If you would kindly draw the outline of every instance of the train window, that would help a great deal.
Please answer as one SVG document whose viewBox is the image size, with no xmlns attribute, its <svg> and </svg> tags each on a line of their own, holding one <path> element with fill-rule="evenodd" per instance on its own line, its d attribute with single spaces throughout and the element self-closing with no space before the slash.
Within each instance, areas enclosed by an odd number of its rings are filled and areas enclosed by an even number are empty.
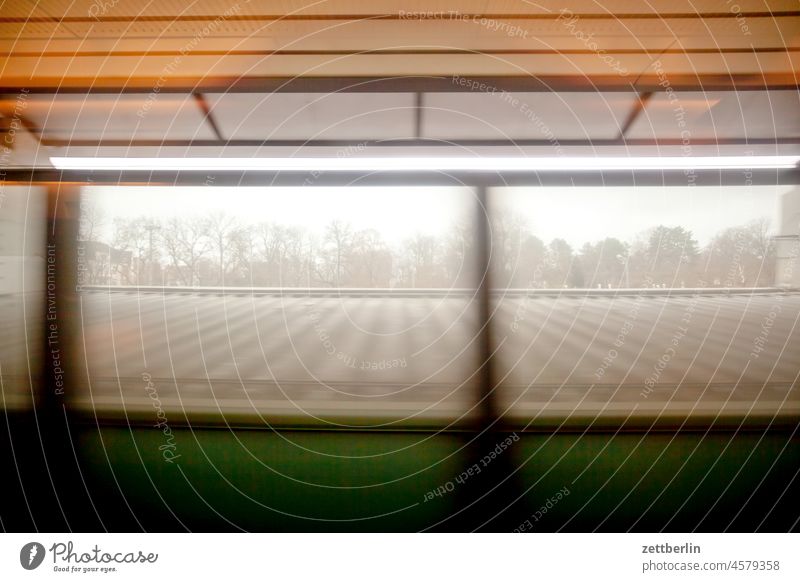
<svg viewBox="0 0 800 582">
<path fill-rule="evenodd" d="M 778 205 L 780 197 L 793 188 L 785 186 L 727 186 L 723 187 L 647 187 L 499 188 L 492 191 L 494 238 L 495 286 L 567 289 L 673 288 L 743 288 L 770 287 L 775 284 L 775 252 L 774 235 L 778 234 Z"/>
<path fill-rule="evenodd" d="M 502 412 L 524 425 L 553 424 L 602 425 L 611 419 L 628 423 L 664 421 L 712 420 L 728 416 L 770 419 L 797 413 L 799 395 L 795 385 L 800 359 L 795 347 L 799 341 L 800 297 L 784 290 L 786 270 L 781 268 L 776 242 L 796 234 L 779 222 L 778 207 L 797 192 L 790 187 L 503 188 L 492 191 L 493 215 L 494 340 L 498 347 L 496 373 Z"/>
<path fill-rule="evenodd" d="M 42 333 L 45 313 L 56 315 L 54 268 L 57 258 L 55 249 L 45 245 L 45 191 L 42 187 L 6 185 L 0 180 L 0 319 L 3 331 L 0 341 L 0 408 L 14 409 L 31 407 L 38 390 L 42 361 L 43 338 Z M 53 329 L 48 337 L 50 356 L 46 360 L 60 364 L 60 344 L 57 329 Z"/>
<path fill-rule="evenodd" d="M 466 188 L 346 188 L 106 187 L 85 187 L 82 196 L 78 264 L 83 338 L 89 375 L 88 387 L 75 404 L 103 415 L 152 415 L 154 407 L 168 415 L 204 415 L 209 418 L 262 418 L 270 422 L 340 426 L 385 426 L 456 422 L 470 416 L 474 397 L 475 344 L 474 269 L 471 250 L 474 192 Z"/>
<path fill-rule="evenodd" d="M 780 241 L 793 237 L 777 210 L 797 193 L 790 187 L 507 187 L 490 189 L 487 208 L 488 271 L 478 264 L 480 236 L 474 228 L 477 189 L 448 187 L 221 187 L 91 186 L 83 189 L 78 247 L 78 279 L 89 386 L 74 403 L 103 416 L 163 414 L 342 427 L 449 426 L 475 417 L 483 372 L 490 370 L 491 395 L 506 421 L 518 426 L 707 421 L 722 418 L 769 418 L 797 413 L 794 372 L 800 365 L 794 349 L 800 306 L 781 265 Z M 485 327 L 480 307 L 481 281 L 488 282 L 491 314 Z M 483 328 L 490 331 L 491 356 L 481 342 Z"/>
</svg>

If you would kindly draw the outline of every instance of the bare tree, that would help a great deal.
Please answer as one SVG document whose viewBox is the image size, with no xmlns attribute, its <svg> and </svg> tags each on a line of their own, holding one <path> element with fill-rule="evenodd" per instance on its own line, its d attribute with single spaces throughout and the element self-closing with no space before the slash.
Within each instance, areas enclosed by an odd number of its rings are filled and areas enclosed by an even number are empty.
<svg viewBox="0 0 800 582">
<path fill-rule="evenodd" d="M 228 275 L 225 281 L 228 285 L 246 284 L 250 285 L 254 284 L 252 264 L 255 254 L 255 248 L 254 231 L 253 227 L 247 226 L 241 226 L 231 233 L 228 238 L 228 247 L 226 251 Z"/>
<path fill-rule="evenodd" d="M 107 223 L 107 216 L 104 210 L 92 199 L 81 203 L 80 208 L 78 237 L 79 241 L 99 241 L 101 237 L 101 232 L 103 228 Z"/>
<path fill-rule="evenodd" d="M 474 250 L 475 246 L 474 226 L 467 221 L 455 223 L 449 231 L 444 235 L 440 244 L 440 270 L 444 285 L 448 287 L 471 287 L 475 285 L 478 279 L 476 272 L 477 264 Z"/>
<path fill-rule="evenodd" d="M 406 283 L 412 287 L 439 287 L 444 285 L 442 262 L 442 242 L 435 236 L 418 233 L 406 241 L 404 246 L 406 269 Z"/>
<path fill-rule="evenodd" d="M 285 243 L 283 235 L 284 227 L 271 223 L 264 222 L 257 225 L 254 229 L 254 235 L 257 240 L 257 255 L 260 260 L 260 266 L 256 275 L 261 283 L 267 286 L 275 286 L 279 279 L 279 273 L 282 253 L 282 249 Z"/>
<path fill-rule="evenodd" d="M 344 221 L 331 221 L 321 238 L 301 227 L 270 223 L 248 226 L 223 212 L 200 217 L 175 217 L 162 222 L 146 217 L 114 219 L 110 246 L 99 240 L 86 244 L 87 257 L 91 256 L 86 280 L 96 283 L 153 283 L 153 272 L 167 269 L 166 284 L 193 286 L 200 284 L 291 286 L 426 287 L 460 286 L 469 287 L 476 284 L 475 242 L 471 223 L 457 224 L 441 237 L 418 233 L 396 247 L 389 247 L 376 229 L 356 231 Z M 585 243 L 577 255 L 564 239 L 555 239 L 545 246 L 518 217 L 501 209 L 492 219 L 492 272 L 494 285 L 517 287 L 609 287 L 698 286 L 708 282 L 721 286 L 770 286 L 774 276 L 775 248 L 769 234 L 769 220 L 762 219 L 720 231 L 701 252 L 691 232 L 683 227 L 660 226 L 641 233 L 630 243 L 611 238 Z M 82 236 L 100 237 L 104 214 L 91 206 Z"/>
<path fill-rule="evenodd" d="M 316 246 L 310 234 L 302 228 L 271 223 L 261 223 L 254 228 L 253 234 L 257 251 L 255 255 L 260 261 L 257 275 L 262 284 L 270 286 L 309 286 L 311 278 L 311 272 L 315 271 L 312 253 Z"/>
<path fill-rule="evenodd" d="M 769 235 L 769 220 L 760 218 L 745 225 L 728 228 L 716 235 L 703 251 L 703 263 L 705 271 L 712 284 L 724 287 L 770 286 L 774 280 L 775 256 L 774 244 Z"/>
<path fill-rule="evenodd" d="M 161 228 L 159 222 L 151 218 L 141 216 L 134 218 L 115 218 L 112 239 L 112 246 L 121 251 L 130 253 L 132 265 L 128 272 L 121 275 L 122 280 L 127 283 L 140 285 L 153 283 L 157 279 L 153 275 L 155 270 L 160 270 L 161 248 L 160 234 Z"/>
<path fill-rule="evenodd" d="M 81 202 L 78 229 L 78 240 L 81 244 L 79 252 L 83 254 L 81 264 L 85 271 L 85 282 L 92 284 L 107 284 L 110 279 L 111 260 L 109 247 L 100 241 L 102 230 L 108 220 L 102 208 L 92 199 Z"/>
<path fill-rule="evenodd" d="M 342 285 L 346 281 L 349 270 L 352 265 L 352 256 L 355 239 L 354 233 L 350 225 L 339 220 L 334 220 L 327 227 L 323 241 L 323 247 L 317 271 L 319 278 L 325 285 L 337 287 Z"/>
<path fill-rule="evenodd" d="M 388 287 L 391 281 L 393 261 L 392 254 L 378 232 L 372 228 L 355 233 L 353 247 L 353 263 L 352 285 L 360 287 Z"/>
<path fill-rule="evenodd" d="M 500 287 L 508 287 L 518 275 L 523 266 L 521 262 L 521 254 L 529 231 L 525 220 L 521 217 L 516 215 L 506 207 L 502 207 L 495 210 L 492 215 L 491 228 L 491 238 L 492 242 L 491 253 L 493 285 Z"/>
<path fill-rule="evenodd" d="M 173 268 L 176 278 L 183 284 L 187 286 L 194 286 L 199 283 L 199 267 L 203 259 L 207 257 L 212 246 L 208 236 L 208 221 L 204 218 L 192 216 L 194 217 L 175 217 L 168 220 L 164 228 L 162 237 L 165 253 Z"/>
<path fill-rule="evenodd" d="M 217 268 L 218 272 L 217 281 L 217 285 L 223 285 L 227 274 L 231 266 L 233 251 L 233 244 L 239 232 L 243 227 L 236 218 L 228 215 L 222 212 L 216 212 L 209 215 L 207 219 L 207 225 L 208 237 L 217 261 Z"/>
</svg>

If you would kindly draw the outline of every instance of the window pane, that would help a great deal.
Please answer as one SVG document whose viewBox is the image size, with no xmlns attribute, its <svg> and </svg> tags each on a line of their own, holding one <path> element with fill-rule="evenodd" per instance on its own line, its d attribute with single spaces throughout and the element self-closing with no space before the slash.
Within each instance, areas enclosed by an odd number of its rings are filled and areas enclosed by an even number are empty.
<svg viewBox="0 0 800 582">
<path fill-rule="evenodd" d="M 474 198 L 469 189 L 419 188 L 348 189 L 340 188 L 200 188 L 87 188 L 81 221 L 83 330 L 92 386 L 79 403 L 103 412 L 152 411 L 154 397 L 164 410 L 232 414 L 262 414 L 272 420 L 355 424 L 414 423 L 458 419 L 467 413 L 476 392 L 471 383 L 476 359 L 473 337 L 476 327 L 473 292 L 462 288 L 471 273 L 468 222 Z"/>
<path fill-rule="evenodd" d="M 774 286 L 787 271 L 776 272 L 775 237 L 786 227 L 778 224 L 776 210 L 798 193 L 785 188 L 640 188 L 510 189 L 494 191 L 494 340 L 498 346 L 497 371 L 503 411 L 523 422 L 586 422 L 611 417 L 622 419 L 736 416 L 767 417 L 797 413 L 800 408 L 800 393 L 793 387 L 800 372 L 800 354 L 795 347 L 800 341 L 800 294 Z"/>
<path fill-rule="evenodd" d="M 683 288 L 706 287 L 723 288 L 772 286 L 775 282 L 775 268 L 778 200 L 792 187 L 758 187 L 520 188 L 497 189 L 492 192 L 494 284 L 498 287 L 566 288 L 587 289 L 633 287 Z"/>
</svg>

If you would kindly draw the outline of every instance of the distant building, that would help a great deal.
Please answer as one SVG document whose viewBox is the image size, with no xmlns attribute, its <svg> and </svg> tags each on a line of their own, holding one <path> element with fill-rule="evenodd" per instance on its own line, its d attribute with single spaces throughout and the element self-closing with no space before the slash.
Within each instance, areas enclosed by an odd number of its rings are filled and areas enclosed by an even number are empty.
<svg viewBox="0 0 800 582">
<path fill-rule="evenodd" d="M 775 285 L 779 287 L 786 287 L 795 288 L 800 287 L 800 187 L 796 187 L 781 196 L 780 200 L 779 227 L 778 235 L 774 237 L 777 252 L 775 278 Z"/>
</svg>

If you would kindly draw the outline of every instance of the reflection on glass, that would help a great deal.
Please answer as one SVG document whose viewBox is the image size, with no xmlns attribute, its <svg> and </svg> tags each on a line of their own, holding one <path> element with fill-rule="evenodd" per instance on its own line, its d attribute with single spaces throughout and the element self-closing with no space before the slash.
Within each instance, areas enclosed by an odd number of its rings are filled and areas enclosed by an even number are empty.
<svg viewBox="0 0 800 582">
<path fill-rule="evenodd" d="M 79 268 L 84 335 L 91 385 L 78 403 L 101 412 L 137 411 L 151 413 L 154 401 L 169 414 L 191 412 L 261 414 L 310 422 L 382 425 L 438 419 L 457 420 L 469 414 L 476 393 L 473 384 L 477 358 L 472 259 L 474 194 L 467 188 L 88 188 L 82 202 Z"/>
<path fill-rule="evenodd" d="M 608 188 L 503 188 L 492 191 L 493 231 L 493 283 L 500 288 L 633 288 L 760 287 L 773 286 L 775 278 L 775 245 L 773 239 L 778 197 L 788 187 L 763 187 L 685 188 L 674 187 Z"/>
<path fill-rule="evenodd" d="M 0 336 L 0 377 L 2 384 L 0 394 L 0 406 L 9 409 L 28 407 L 32 404 L 32 396 L 38 384 L 38 371 L 42 365 L 42 336 L 44 307 L 45 279 L 44 271 L 47 258 L 51 259 L 52 266 L 48 274 L 55 268 L 53 249 L 47 250 L 45 242 L 45 193 L 43 189 L 25 186 L 9 186 L 0 182 L 0 316 L 3 332 Z"/>
<path fill-rule="evenodd" d="M 472 286 L 469 260 L 472 196 L 466 188 L 219 188 L 87 188 L 82 208 L 82 235 L 87 251 L 86 267 L 81 274 L 81 285 L 231 286 L 254 287 L 443 288 Z"/>
<path fill-rule="evenodd" d="M 797 233 L 779 225 L 777 211 L 798 196 L 785 187 L 659 188 L 513 188 L 493 190 L 493 341 L 497 345 L 496 372 L 503 413 L 524 423 L 550 422 L 587 425 L 610 417 L 635 423 L 637 419 L 683 419 L 690 415 L 711 418 L 728 415 L 776 419 L 800 414 L 800 394 L 795 385 L 800 364 L 799 341 L 800 294 L 784 287 L 776 267 L 776 243 L 784 240 L 789 248 Z M 786 257 L 780 270 L 784 277 L 797 261 Z"/>
</svg>

